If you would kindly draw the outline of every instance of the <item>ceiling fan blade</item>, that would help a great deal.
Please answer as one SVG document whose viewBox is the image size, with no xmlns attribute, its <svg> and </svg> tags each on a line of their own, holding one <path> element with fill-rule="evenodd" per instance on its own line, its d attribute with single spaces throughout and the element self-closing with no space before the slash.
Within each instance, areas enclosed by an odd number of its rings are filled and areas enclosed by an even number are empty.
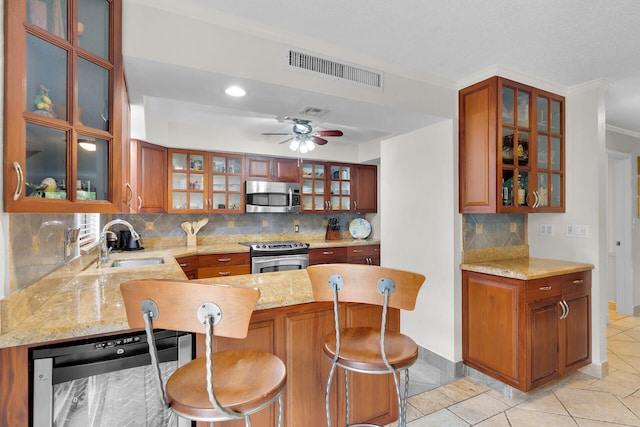
<svg viewBox="0 0 640 427">
<path fill-rule="evenodd" d="M 319 136 L 333 136 L 337 137 L 339 136 L 343 136 L 343 132 L 339 130 L 320 130 L 315 132 L 315 134 Z"/>
<path fill-rule="evenodd" d="M 312 136 L 311 138 L 315 144 L 319 145 L 323 145 L 327 144 L 328 141 L 327 140 L 316 136 Z"/>
<path fill-rule="evenodd" d="M 291 133 L 287 132 L 264 132 L 266 133 L 261 133 L 261 135 L 278 135 L 282 136 L 291 135 Z"/>
<path fill-rule="evenodd" d="M 279 144 L 283 144 L 289 142 L 295 138 L 292 137 L 287 139 L 286 139 L 280 142 Z"/>
</svg>

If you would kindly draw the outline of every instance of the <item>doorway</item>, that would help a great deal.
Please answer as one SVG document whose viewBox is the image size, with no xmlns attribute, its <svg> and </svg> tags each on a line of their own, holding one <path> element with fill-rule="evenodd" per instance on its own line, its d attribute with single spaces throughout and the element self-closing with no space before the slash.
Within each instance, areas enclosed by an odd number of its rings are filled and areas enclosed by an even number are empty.
<svg viewBox="0 0 640 427">
<path fill-rule="evenodd" d="M 607 215 L 607 238 L 608 260 L 607 268 L 608 288 L 608 301 L 615 302 L 616 312 L 628 315 L 633 315 L 633 288 L 632 255 L 632 230 L 631 201 L 634 197 L 631 187 L 631 155 L 627 153 L 608 151 Z"/>
</svg>

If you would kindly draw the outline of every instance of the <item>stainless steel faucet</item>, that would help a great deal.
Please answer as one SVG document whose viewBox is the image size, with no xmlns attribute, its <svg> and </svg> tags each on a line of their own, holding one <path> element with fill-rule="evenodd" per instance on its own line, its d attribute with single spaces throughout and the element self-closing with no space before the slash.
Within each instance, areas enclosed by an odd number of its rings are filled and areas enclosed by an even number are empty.
<svg viewBox="0 0 640 427">
<path fill-rule="evenodd" d="M 108 229 L 114 225 L 119 224 L 125 225 L 129 230 L 131 234 L 131 238 L 136 241 L 140 240 L 140 235 L 138 234 L 130 223 L 124 220 L 120 219 L 116 219 L 109 222 L 104 226 L 100 235 L 99 244 L 97 266 L 100 267 L 109 263 L 109 256 L 111 249 L 107 247 L 107 235 L 110 234 L 114 236 L 116 234 Z"/>
</svg>

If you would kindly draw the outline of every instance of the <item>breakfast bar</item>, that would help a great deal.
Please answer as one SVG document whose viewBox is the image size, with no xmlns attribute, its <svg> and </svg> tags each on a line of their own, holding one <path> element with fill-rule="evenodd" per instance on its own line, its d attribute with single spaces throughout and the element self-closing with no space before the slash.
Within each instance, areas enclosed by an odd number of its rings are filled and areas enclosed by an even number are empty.
<svg viewBox="0 0 640 427">
<path fill-rule="evenodd" d="M 113 255 L 113 260 L 162 258 L 163 263 L 113 268 L 98 268 L 88 259 L 86 265 L 79 259 L 23 290 L 1 301 L 2 332 L 0 338 L 1 377 L 0 392 L 2 407 L 7 408 L 0 417 L 0 425 L 25 425 L 29 416 L 29 369 L 30 351 L 39 346 L 79 340 L 89 337 L 104 337 L 130 331 L 119 286 L 124 281 L 143 278 L 185 280 L 185 274 L 175 259 L 190 253 L 247 251 L 242 245 L 222 245 L 218 247 L 177 248 Z M 305 270 L 288 271 L 205 279 L 198 282 L 228 284 L 258 288 L 262 293 L 253 315 L 248 336 L 243 340 L 220 339 L 216 341 L 216 349 L 251 348 L 274 353 L 286 363 L 288 377 L 284 398 L 285 426 L 305 425 L 311 419 L 325 419 L 324 392 L 330 364 L 323 356 L 320 343 L 324 336 L 334 330 L 332 304 L 314 302 L 309 279 Z M 352 391 L 361 395 L 371 395 L 370 390 L 375 389 L 377 394 L 362 404 L 352 405 L 352 415 L 357 420 L 386 424 L 398 417 L 391 378 L 387 376 L 362 376 L 356 374 L 350 378 Z M 344 306 L 343 318 L 348 323 L 374 326 L 379 308 L 360 304 Z M 252 416 L 254 425 L 267 426 L 276 425 L 277 416 L 275 407 Z M 344 406 L 343 377 L 339 376 L 332 393 L 332 406 L 339 408 Z M 399 312 L 393 309 L 389 316 L 389 328 L 399 331 Z M 196 356 L 203 354 L 204 337 L 196 335 Z M 334 423 L 344 423 L 344 414 L 333 409 Z"/>
</svg>

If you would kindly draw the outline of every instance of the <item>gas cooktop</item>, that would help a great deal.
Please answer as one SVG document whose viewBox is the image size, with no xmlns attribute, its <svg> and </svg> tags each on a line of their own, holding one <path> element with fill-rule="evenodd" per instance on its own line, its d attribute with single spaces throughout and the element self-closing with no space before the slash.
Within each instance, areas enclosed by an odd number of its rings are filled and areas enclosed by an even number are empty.
<svg viewBox="0 0 640 427">
<path fill-rule="evenodd" d="M 276 253 L 282 251 L 301 250 L 308 250 L 309 246 L 309 243 L 302 242 L 298 241 L 263 241 L 259 242 L 240 242 L 240 244 L 250 247 L 252 251 L 267 251 Z"/>
</svg>

